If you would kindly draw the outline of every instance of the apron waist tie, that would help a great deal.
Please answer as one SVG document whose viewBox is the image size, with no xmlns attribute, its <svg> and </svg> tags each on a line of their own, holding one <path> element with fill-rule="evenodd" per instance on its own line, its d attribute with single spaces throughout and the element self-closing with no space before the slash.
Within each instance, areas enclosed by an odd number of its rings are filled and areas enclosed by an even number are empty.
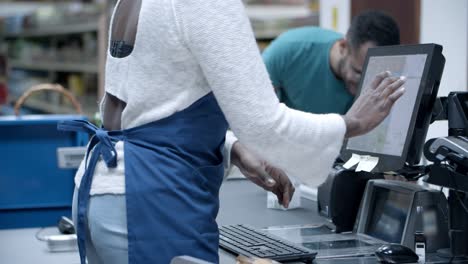
<svg viewBox="0 0 468 264">
<path fill-rule="evenodd" d="M 86 264 L 86 246 L 85 248 L 87 217 L 86 216 L 88 209 L 92 179 L 96 165 L 101 156 L 107 167 L 114 168 L 117 166 L 117 153 L 115 149 L 114 142 L 124 139 L 122 131 L 113 131 L 111 136 L 108 131 L 97 127 L 88 121 L 82 120 L 68 120 L 59 122 L 57 128 L 63 131 L 83 132 L 90 134 L 92 138 L 88 146 L 85 161 L 85 172 L 80 183 L 80 187 L 78 191 L 78 196 L 77 229 L 78 245 L 81 264 Z"/>
</svg>

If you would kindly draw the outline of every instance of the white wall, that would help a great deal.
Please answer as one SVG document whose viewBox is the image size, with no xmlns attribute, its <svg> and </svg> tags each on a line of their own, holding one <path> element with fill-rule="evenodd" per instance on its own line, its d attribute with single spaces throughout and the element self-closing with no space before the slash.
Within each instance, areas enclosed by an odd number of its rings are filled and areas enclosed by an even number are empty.
<svg viewBox="0 0 468 264">
<path fill-rule="evenodd" d="M 321 27 L 337 31 L 345 35 L 350 25 L 351 17 L 351 0 L 319 0 L 320 12 L 320 27 Z"/>
<path fill-rule="evenodd" d="M 436 43 L 443 46 L 443 53 L 446 59 L 445 67 L 439 90 L 439 96 L 445 96 L 451 91 L 466 91 L 468 87 L 467 81 L 468 69 L 468 1 L 464 0 L 421 0 L 421 24 L 420 43 Z M 430 126 L 427 138 L 433 138 L 447 135 L 447 122 L 436 122 Z"/>
</svg>

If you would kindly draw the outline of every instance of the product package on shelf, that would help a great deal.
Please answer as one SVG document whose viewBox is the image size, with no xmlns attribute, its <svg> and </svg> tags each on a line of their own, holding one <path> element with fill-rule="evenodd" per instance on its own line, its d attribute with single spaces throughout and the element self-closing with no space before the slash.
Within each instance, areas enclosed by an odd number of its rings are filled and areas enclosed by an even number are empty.
<svg viewBox="0 0 468 264">
<path fill-rule="evenodd" d="M 256 38 L 262 40 L 267 39 L 274 39 L 283 32 L 289 29 L 304 26 L 315 26 L 319 25 L 319 20 L 318 7 L 310 8 L 316 5 L 310 4 L 315 1 L 307 0 L 292 0 L 288 1 L 284 0 L 276 0 L 274 1 L 246 1 L 246 8 L 247 14 L 251 22 Z"/>
</svg>

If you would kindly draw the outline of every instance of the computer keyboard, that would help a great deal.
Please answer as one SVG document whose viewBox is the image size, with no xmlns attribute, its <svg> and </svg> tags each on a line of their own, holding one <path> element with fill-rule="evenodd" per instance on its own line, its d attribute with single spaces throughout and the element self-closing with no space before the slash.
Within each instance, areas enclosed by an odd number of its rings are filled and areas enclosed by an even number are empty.
<svg viewBox="0 0 468 264">
<path fill-rule="evenodd" d="M 309 262 L 313 261 L 317 253 L 306 248 L 295 245 L 285 240 L 245 225 L 231 225 L 229 226 L 223 226 L 219 228 L 220 234 L 220 248 L 235 254 L 247 256 L 253 256 L 261 258 L 266 258 L 282 262 L 296 261 Z"/>
</svg>

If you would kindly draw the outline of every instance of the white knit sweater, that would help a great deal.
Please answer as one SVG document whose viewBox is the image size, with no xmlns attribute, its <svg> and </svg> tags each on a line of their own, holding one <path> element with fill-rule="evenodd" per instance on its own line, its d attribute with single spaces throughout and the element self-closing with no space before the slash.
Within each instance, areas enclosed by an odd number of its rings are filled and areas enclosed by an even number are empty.
<svg viewBox="0 0 468 264">
<path fill-rule="evenodd" d="M 164 118 L 184 109 L 208 93 L 213 92 L 231 128 L 241 142 L 270 162 L 282 168 L 290 175 L 295 176 L 311 185 L 316 185 L 323 180 L 339 152 L 346 128 L 342 117 L 336 114 L 316 115 L 289 109 L 278 101 L 261 57 L 241 0 L 143 0 L 140 13 L 134 49 L 129 56 L 122 58 L 114 58 L 109 53 L 106 66 L 105 90 L 127 103 L 126 107 L 122 114 L 122 128 L 126 129 Z M 97 165 L 92 186 L 91 194 L 113 193 L 120 194 L 125 192 L 123 143 L 119 142 L 116 147 L 119 156 L 117 168 L 109 169 L 100 161 Z M 74 181 L 78 187 L 83 171 L 82 165 Z M 227 140 L 225 151 L 228 154 L 233 140 Z"/>
</svg>

